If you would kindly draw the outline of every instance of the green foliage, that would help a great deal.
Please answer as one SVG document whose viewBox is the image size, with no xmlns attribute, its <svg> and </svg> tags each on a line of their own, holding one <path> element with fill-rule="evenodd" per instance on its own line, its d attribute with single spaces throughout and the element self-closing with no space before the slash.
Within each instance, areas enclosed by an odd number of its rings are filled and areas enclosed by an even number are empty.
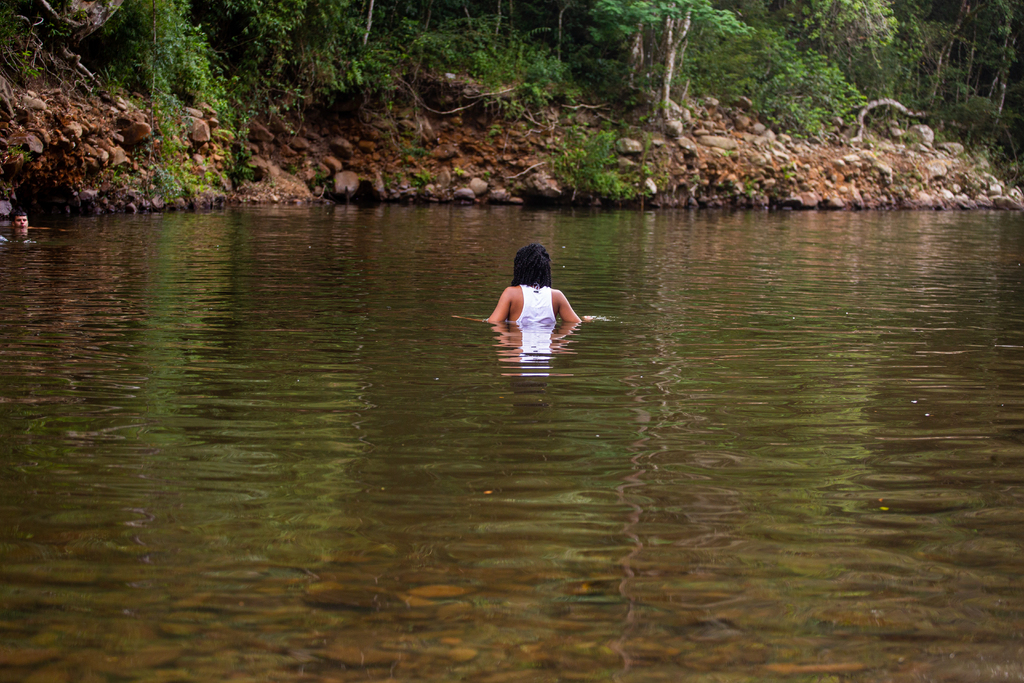
<svg viewBox="0 0 1024 683">
<path fill-rule="evenodd" d="M 111 83 L 129 90 L 146 91 L 168 94 L 187 102 L 205 100 L 216 107 L 225 101 L 225 85 L 202 31 L 191 24 L 187 13 L 189 8 L 189 0 L 156 0 L 156 24 L 154 37 L 153 2 L 127 1 L 102 30 L 97 39 L 108 53 L 105 75 Z"/>
<path fill-rule="evenodd" d="M 410 179 L 412 186 L 418 189 L 421 189 L 434 181 L 434 176 L 428 170 L 424 169 L 412 175 Z"/>
<path fill-rule="evenodd" d="M 15 76 L 26 76 L 30 78 L 37 78 L 41 73 L 41 65 L 38 60 L 37 52 L 32 44 L 32 33 L 30 27 L 23 21 L 17 18 L 21 8 L 17 7 L 17 3 L 1 3 L 0 8 L 0 70 L 4 71 Z"/>
<path fill-rule="evenodd" d="M 616 134 L 611 131 L 594 132 L 574 127 L 567 131 L 556 152 L 548 161 L 549 167 L 557 179 L 578 192 L 591 194 L 604 198 L 616 200 L 629 199 L 637 194 L 636 188 L 621 175 L 618 169 L 615 148 Z"/>
<path fill-rule="evenodd" d="M 743 36 L 711 45 L 695 46 L 696 61 L 707 68 L 690 67 L 685 74 L 693 80 L 695 94 L 707 94 L 730 99 L 738 95 L 751 96 L 758 110 L 769 120 L 789 131 L 804 135 L 817 134 L 835 115 L 849 120 L 855 109 L 866 101 L 856 87 L 847 81 L 843 73 L 824 56 L 812 50 L 800 50 L 795 42 L 763 29 L 757 35 Z"/>
<path fill-rule="evenodd" d="M 187 133 L 184 121 L 188 120 L 179 101 L 172 96 L 165 95 L 154 100 L 154 113 L 160 133 L 159 144 L 154 146 L 156 164 L 153 171 L 152 182 L 156 192 L 166 201 L 179 197 L 191 197 L 209 189 L 218 179 L 197 167 L 189 156 L 189 146 L 184 142 Z"/>
<path fill-rule="evenodd" d="M 755 100 L 762 112 L 785 128 L 807 134 L 819 133 L 831 117 L 838 116 L 849 120 L 854 108 L 862 106 L 865 99 L 854 86 L 847 82 L 842 72 L 823 56 L 812 51 L 798 53 L 793 44 L 784 42 L 777 45 L 775 50 L 765 55 L 768 71 L 765 78 L 759 82 L 754 92 Z"/>
</svg>

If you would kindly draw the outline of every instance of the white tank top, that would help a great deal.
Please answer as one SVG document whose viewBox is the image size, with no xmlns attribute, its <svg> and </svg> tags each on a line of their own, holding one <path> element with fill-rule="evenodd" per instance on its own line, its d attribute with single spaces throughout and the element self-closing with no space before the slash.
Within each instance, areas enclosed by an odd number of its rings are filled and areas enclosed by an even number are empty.
<svg viewBox="0 0 1024 683">
<path fill-rule="evenodd" d="M 556 322 L 552 304 L 552 291 L 550 287 L 535 288 L 527 285 L 520 285 L 524 299 L 524 306 L 520 317 L 515 321 L 518 326 L 537 325 L 553 326 Z"/>
</svg>

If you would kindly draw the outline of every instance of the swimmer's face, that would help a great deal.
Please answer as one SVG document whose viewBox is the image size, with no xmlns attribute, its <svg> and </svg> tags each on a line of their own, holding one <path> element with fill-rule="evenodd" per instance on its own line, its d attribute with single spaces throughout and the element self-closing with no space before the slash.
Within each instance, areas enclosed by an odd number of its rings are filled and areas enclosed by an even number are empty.
<svg viewBox="0 0 1024 683">
<path fill-rule="evenodd" d="M 28 228 L 28 217 L 24 215 L 19 216 L 15 216 L 13 223 L 14 227 L 19 230 L 23 230 Z"/>
</svg>

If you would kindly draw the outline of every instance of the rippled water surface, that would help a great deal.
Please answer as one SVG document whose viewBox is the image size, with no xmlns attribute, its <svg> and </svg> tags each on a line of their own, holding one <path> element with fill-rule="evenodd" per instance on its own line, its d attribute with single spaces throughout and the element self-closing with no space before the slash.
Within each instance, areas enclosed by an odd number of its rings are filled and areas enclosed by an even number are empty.
<svg viewBox="0 0 1024 683">
<path fill-rule="evenodd" d="M 1024 680 L 1024 217 L 1006 213 L 737 214 L 544 212 L 470 208 L 339 207 L 52 221 L 28 243 L 0 244 L 0 680 L 63 683 L 214 681 L 762 681 L 767 680 L 948 681 Z M 487 317 L 510 276 L 514 251 L 531 240 L 543 242 L 554 257 L 554 279 L 578 312 L 599 318 L 539 340 L 470 319 Z"/>
</svg>

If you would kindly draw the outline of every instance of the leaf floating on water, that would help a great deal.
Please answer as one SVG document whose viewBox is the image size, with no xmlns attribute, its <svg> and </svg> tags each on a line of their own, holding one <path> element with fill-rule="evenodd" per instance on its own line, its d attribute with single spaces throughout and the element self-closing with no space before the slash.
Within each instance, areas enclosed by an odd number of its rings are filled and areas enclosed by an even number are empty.
<svg viewBox="0 0 1024 683">
<path fill-rule="evenodd" d="M 426 598 L 448 598 L 460 596 L 470 592 L 470 589 L 451 585 L 429 585 L 418 587 L 407 592 L 411 595 Z"/>
</svg>

